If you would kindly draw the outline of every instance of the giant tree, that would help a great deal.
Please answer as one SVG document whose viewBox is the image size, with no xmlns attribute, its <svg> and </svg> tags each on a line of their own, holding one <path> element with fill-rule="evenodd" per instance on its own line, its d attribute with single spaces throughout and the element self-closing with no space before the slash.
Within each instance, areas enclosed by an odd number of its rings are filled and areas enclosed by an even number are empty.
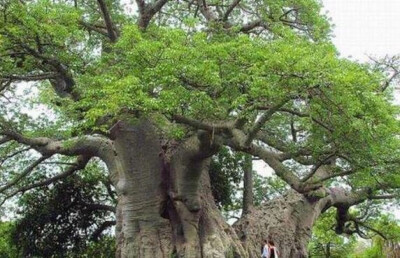
<svg viewBox="0 0 400 258">
<path fill-rule="evenodd" d="M 390 86 L 398 73 L 396 59 L 385 60 L 375 65 L 362 65 L 340 58 L 330 39 L 329 24 L 317 0 L 288 1 L 276 0 L 191 1 L 139 0 L 131 7 L 122 1 L 50 0 L 15 1 L 2 0 L 0 8 L 0 86 L 1 100 L 0 141 L 3 160 L 0 191 L 4 198 L 14 197 L 36 186 L 50 184 L 83 168 L 93 159 L 103 160 L 118 196 L 116 219 L 117 257 L 257 257 L 262 238 L 272 238 L 280 249 L 282 257 L 304 257 L 312 226 L 320 214 L 333 207 L 337 213 L 336 233 L 357 233 L 362 225 L 348 211 L 367 200 L 385 200 L 398 196 L 399 131 L 398 108 L 391 104 Z M 290 189 L 284 196 L 272 199 L 259 208 L 252 205 L 251 169 L 245 175 L 245 210 L 240 220 L 232 227 L 224 221 L 213 200 L 208 173 L 210 160 L 222 147 L 254 157 L 263 160 Z M 60 165 L 63 169 L 44 181 L 38 176 L 50 163 Z M 45 110 L 45 115 L 32 115 L 31 107 Z"/>
</svg>

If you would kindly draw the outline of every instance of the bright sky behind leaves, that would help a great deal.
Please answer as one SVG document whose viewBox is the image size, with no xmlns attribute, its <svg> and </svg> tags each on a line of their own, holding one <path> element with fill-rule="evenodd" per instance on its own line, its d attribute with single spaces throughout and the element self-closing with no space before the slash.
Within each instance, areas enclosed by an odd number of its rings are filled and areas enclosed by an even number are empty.
<svg viewBox="0 0 400 258">
<path fill-rule="evenodd" d="M 344 58 L 350 56 L 361 61 L 367 60 L 366 54 L 376 56 L 395 55 L 400 54 L 400 0 L 323 0 L 324 7 L 335 26 L 333 31 L 335 36 L 333 40 Z"/>
<path fill-rule="evenodd" d="M 335 25 L 333 29 L 333 42 L 337 47 L 342 57 L 350 57 L 354 60 L 358 60 L 364 62 L 368 61 L 368 56 L 379 57 L 400 55 L 400 0 L 323 0 L 324 10 L 331 19 L 331 23 Z M 273 171 L 263 162 L 259 161 L 255 163 L 255 169 L 263 175 L 268 175 Z M 400 104 L 400 90 L 397 90 L 396 98 L 396 102 Z M 400 219 L 400 211 L 398 215 Z"/>
</svg>

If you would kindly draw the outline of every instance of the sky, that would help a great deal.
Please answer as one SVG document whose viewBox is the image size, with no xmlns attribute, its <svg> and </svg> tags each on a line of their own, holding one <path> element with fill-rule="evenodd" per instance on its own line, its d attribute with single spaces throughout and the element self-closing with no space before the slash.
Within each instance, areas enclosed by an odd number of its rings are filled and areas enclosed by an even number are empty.
<svg viewBox="0 0 400 258">
<path fill-rule="evenodd" d="M 323 0 L 324 9 L 332 20 L 332 22 L 335 26 L 333 32 L 334 36 L 333 41 L 343 57 L 352 56 L 352 59 L 363 61 L 367 60 L 366 54 L 374 56 L 396 55 L 400 53 L 400 0 Z"/>
<path fill-rule="evenodd" d="M 400 55 L 400 0 L 322 0 L 324 7 L 323 12 L 330 18 L 333 25 L 333 41 L 342 56 L 348 58 L 362 62 L 368 61 L 368 56 L 377 57 Z M 397 86 L 395 92 L 395 102 L 400 105 L 400 86 Z"/>
</svg>

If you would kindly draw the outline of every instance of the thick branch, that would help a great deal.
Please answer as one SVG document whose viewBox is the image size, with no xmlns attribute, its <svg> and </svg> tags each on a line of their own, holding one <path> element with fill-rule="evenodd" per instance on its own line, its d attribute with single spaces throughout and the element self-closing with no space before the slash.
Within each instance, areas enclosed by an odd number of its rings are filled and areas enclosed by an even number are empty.
<svg viewBox="0 0 400 258">
<path fill-rule="evenodd" d="M 136 0 L 136 1 L 138 5 L 139 13 L 138 25 L 143 31 L 147 28 L 150 23 L 151 19 L 153 18 L 155 14 L 157 14 L 168 1 L 169 0 L 158 0 L 152 4 L 148 4 L 143 0 Z"/>
<path fill-rule="evenodd" d="M 93 240 L 96 241 L 98 240 L 103 231 L 112 226 L 116 225 L 116 221 L 105 221 L 93 232 L 92 237 Z"/>
<path fill-rule="evenodd" d="M 86 207 L 92 210 L 100 210 L 109 211 L 114 213 L 116 212 L 116 208 L 113 206 L 106 205 L 102 204 L 85 204 Z"/>
<path fill-rule="evenodd" d="M 367 187 L 354 191 L 350 191 L 340 188 L 333 188 L 325 189 L 327 194 L 329 195 L 325 198 L 329 198 L 327 206 L 332 207 L 330 206 L 340 207 L 350 207 L 361 203 L 367 200 L 385 200 L 397 198 L 400 196 L 398 194 L 376 195 L 374 192 L 378 190 L 383 190 L 381 189 L 375 189 L 371 187 Z"/>
<path fill-rule="evenodd" d="M 19 143 L 29 146 L 36 150 L 44 155 L 61 154 L 69 156 L 81 155 L 90 156 L 96 156 L 100 157 L 104 156 L 106 152 L 111 150 L 111 146 L 110 142 L 106 139 L 100 137 L 94 136 L 85 136 L 74 138 L 64 141 L 54 140 L 46 137 L 30 138 L 23 135 L 17 132 L 10 130 L 4 129 L 0 134 L 4 135 Z"/>
<path fill-rule="evenodd" d="M 89 31 L 94 31 L 104 36 L 109 37 L 108 33 L 107 28 L 104 28 L 99 26 L 93 25 L 83 21 L 80 21 L 79 24 L 81 25 Z"/>
<path fill-rule="evenodd" d="M 36 74 L 20 75 L 1 75 L 0 78 L 6 79 L 14 81 L 37 81 L 51 79 L 56 79 L 58 75 L 56 74 L 58 73 L 49 72 L 47 73 Z"/>
<path fill-rule="evenodd" d="M 243 202 L 243 210 L 242 214 L 246 214 L 250 212 L 252 207 L 253 207 L 253 171 L 252 160 L 252 156 L 247 154 L 246 156 L 245 154 L 244 169 L 244 176 L 243 181 L 244 181 Z"/>
<path fill-rule="evenodd" d="M 270 29 L 267 24 L 260 19 L 259 19 L 252 21 L 242 25 L 240 29 L 240 32 L 246 33 L 250 33 L 253 29 L 260 27 L 265 29 L 268 30 Z"/>
<path fill-rule="evenodd" d="M 378 195 L 370 196 L 369 199 L 374 200 L 386 200 L 391 199 L 400 198 L 400 195 L 398 194 L 390 194 L 386 195 Z"/>
<path fill-rule="evenodd" d="M 0 139 L 0 145 L 8 142 L 12 140 L 10 137 L 6 136 L 5 136 L 1 138 Z"/>
<path fill-rule="evenodd" d="M 115 42 L 116 41 L 118 37 L 113 24 L 108 8 L 104 0 L 97 0 L 99 6 L 104 19 L 108 34 L 109 39 L 110 37 L 111 42 Z"/>
<path fill-rule="evenodd" d="M 209 7 L 206 1 L 207 0 L 197 0 L 198 5 L 201 12 L 205 18 L 208 22 L 217 21 L 217 17 L 214 13 Z"/>
</svg>

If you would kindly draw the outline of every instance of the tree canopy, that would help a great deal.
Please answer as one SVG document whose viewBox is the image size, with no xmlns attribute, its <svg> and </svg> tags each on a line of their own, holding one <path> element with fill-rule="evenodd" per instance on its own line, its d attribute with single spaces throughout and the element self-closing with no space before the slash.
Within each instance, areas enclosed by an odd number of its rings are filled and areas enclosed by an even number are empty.
<svg viewBox="0 0 400 258">
<path fill-rule="evenodd" d="M 96 157 L 106 160 L 111 149 L 114 125 L 120 120 L 135 123 L 144 119 L 151 120 L 166 143 L 179 145 L 198 132 L 209 133 L 211 144 L 262 159 L 289 188 L 310 198 L 326 198 L 325 207 L 336 207 L 336 233 L 359 233 L 364 224 L 350 212 L 351 207 L 369 200 L 379 201 L 398 198 L 400 182 L 399 107 L 393 104 L 392 85 L 397 81 L 399 58 L 387 58 L 366 65 L 341 58 L 331 40 L 329 20 L 321 13 L 321 2 L 314 0 L 289 1 L 277 0 L 189 1 L 137 1 L 133 13 L 120 1 L 70 1 L 66 0 L 0 1 L 0 180 L 0 195 L 3 201 L 39 186 L 49 185 L 82 169 Z"/>
</svg>

